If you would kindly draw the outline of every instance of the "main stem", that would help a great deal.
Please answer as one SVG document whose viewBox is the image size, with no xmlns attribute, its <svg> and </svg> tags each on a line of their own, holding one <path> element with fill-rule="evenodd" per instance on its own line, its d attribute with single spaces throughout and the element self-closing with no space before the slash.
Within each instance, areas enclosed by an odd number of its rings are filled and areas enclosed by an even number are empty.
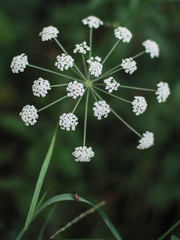
<svg viewBox="0 0 180 240">
<path fill-rule="evenodd" d="M 87 91 L 86 101 L 85 108 L 84 124 L 84 129 L 83 142 L 83 146 L 87 145 L 86 144 L 86 138 L 87 124 L 87 118 L 88 108 L 89 94 L 89 88 Z"/>
</svg>

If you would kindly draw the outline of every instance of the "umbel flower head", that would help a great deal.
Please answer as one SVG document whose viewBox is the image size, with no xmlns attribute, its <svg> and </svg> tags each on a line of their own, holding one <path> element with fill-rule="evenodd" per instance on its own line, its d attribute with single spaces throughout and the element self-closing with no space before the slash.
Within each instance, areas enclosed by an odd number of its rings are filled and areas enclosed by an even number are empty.
<svg viewBox="0 0 180 240">
<path fill-rule="evenodd" d="M 40 77 L 34 81 L 32 88 L 34 96 L 45 97 L 51 88 L 51 95 L 53 92 L 53 88 L 64 88 L 64 95 L 52 102 L 38 109 L 33 105 L 25 105 L 20 113 L 21 120 L 28 126 L 36 124 L 40 112 L 51 106 L 60 102 L 68 98 L 72 98 L 72 104 L 67 106 L 69 108 L 68 113 L 59 112 L 59 125 L 62 130 L 71 131 L 75 131 L 78 126 L 78 118 L 75 114 L 83 98 L 85 107 L 84 116 L 84 122 L 83 143 L 76 147 L 72 154 L 77 162 L 89 162 L 94 156 L 94 152 L 91 146 L 87 147 L 86 141 L 89 110 L 94 113 L 94 117 L 99 121 L 108 117 L 110 114 L 115 116 L 126 126 L 140 138 L 137 149 L 146 149 L 150 147 L 154 144 L 154 133 L 147 131 L 141 134 L 137 131 L 124 120 L 110 105 L 110 100 L 105 96 L 115 98 L 124 103 L 138 116 L 144 113 L 147 107 L 147 103 L 143 95 L 139 96 L 134 96 L 133 100 L 123 98 L 119 95 L 124 91 L 133 90 L 154 92 L 155 97 L 157 94 L 157 99 L 159 103 L 165 102 L 171 92 L 167 83 L 161 82 L 157 84 L 157 90 L 153 89 L 139 87 L 131 85 L 122 85 L 123 80 L 120 75 L 120 70 L 125 70 L 126 73 L 132 74 L 137 68 L 137 64 L 135 59 L 145 53 L 150 53 L 151 58 L 159 57 L 159 49 L 158 44 L 151 40 L 147 40 L 142 43 L 146 50 L 132 57 L 118 60 L 117 65 L 110 69 L 105 71 L 107 68 L 107 62 L 113 52 L 122 42 L 129 43 L 132 37 L 131 31 L 124 27 L 119 27 L 114 30 L 115 39 L 117 38 L 116 42 L 106 53 L 101 56 L 93 56 L 92 40 L 94 28 L 99 28 L 103 23 L 98 17 L 91 16 L 82 20 L 83 24 L 89 26 L 89 41 L 87 45 L 86 39 L 79 44 L 75 44 L 74 54 L 78 54 L 82 63 L 75 61 L 58 40 L 57 37 L 59 30 L 52 26 L 44 28 L 40 34 L 42 41 L 54 40 L 60 48 L 62 52 L 56 57 L 55 66 L 57 67 L 56 71 L 33 65 L 29 63 L 25 54 L 14 57 L 11 63 L 11 68 L 13 73 L 23 72 L 26 67 L 34 68 L 38 70 L 51 73 L 59 76 L 61 82 L 56 84 L 52 84 L 53 78 L 49 81 Z M 70 68 L 72 70 L 70 75 L 70 70 L 67 74 L 63 73 Z M 118 104 L 118 110 L 120 113 L 121 104 Z"/>
</svg>

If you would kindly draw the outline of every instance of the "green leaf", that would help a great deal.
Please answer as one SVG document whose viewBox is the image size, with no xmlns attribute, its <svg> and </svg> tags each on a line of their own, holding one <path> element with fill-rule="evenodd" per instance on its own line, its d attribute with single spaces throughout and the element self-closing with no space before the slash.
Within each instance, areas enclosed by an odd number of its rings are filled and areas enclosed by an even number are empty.
<svg viewBox="0 0 180 240">
<path fill-rule="evenodd" d="M 63 201 L 74 201 L 74 196 L 71 194 L 60 194 L 62 195 L 58 195 L 51 198 L 42 204 L 38 211 L 35 214 L 33 218 L 33 221 L 37 216 L 38 214 L 47 207 L 52 204 Z M 117 240 L 122 240 L 122 239 L 114 226 L 111 222 L 107 215 L 101 210 L 100 209 L 96 209 L 96 210 L 102 218 L 103 220 L 106 224 L 114 236 Z M 85 199 L 81 197 L 79 197 L 79 201 L 85 203 L 86 203 L 92 206 L 96 206 L 95 205 Z"/>
<path fill-rule="evenodd" d="M 36 213 L 39 208 L 42 204 L 47 193 L 47 191 L 46 191 L 41 198 L 38 203 L 35 209 L 34 214 Z"/>
<path fill-rule="evenodd" d="M 57 131 L 57 127 L 56 129 L 53 136 L 51 143 L 44 161 L 42 166 L 41 169 L 38 179 L 33 196 L 29 210 L 25 224 L 25 229 L 28 229 L 29 225 L 30 224 L 35 211 L 35 210 L 39 196 L 42 186 L 47 170 L 50 162 L 54 147 Z"/>
<path fill-rule="evenodd" d="M 173 235 L 171 236 L 171 240 L 180 240 L 177 236 Z"/>
</svg>

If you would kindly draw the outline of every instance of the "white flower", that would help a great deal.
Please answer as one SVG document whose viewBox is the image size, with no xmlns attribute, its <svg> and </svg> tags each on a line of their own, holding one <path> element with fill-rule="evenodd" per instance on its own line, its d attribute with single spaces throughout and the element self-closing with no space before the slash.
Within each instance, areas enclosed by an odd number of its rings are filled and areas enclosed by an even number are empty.
<svg viewBox="0 0 180 240">
<path fill-rule="evenodd" d="M 148 53 L 150 53 L 151 58 L 158 57 L 159 57 L 159 48 L 158 44 L 154 41 L 150 40 L 147 40 L 142 43 L 142 44 L 145 48 L 145 52 Z"/>
<path fill-rule="evenodd" d="M 147 132 L 143 133 L 143 137 L 139 140 L 139 145 L 136 147 L 139 149 L 146 149 L 150 147 L 154 144 L 154 134 L 151 132 L 145 131 Z"/>
<path fill-rule="evenodd" d="M 26 67 L 29 63 L 28 64 L 28 59 L 26 55 L 23 53 L 22 54 L 15 57 L 13 59 L 11 63 L 11 66 L 10 66 L 12 70 L 13 73 L 23 72 Z"/>
<path fill-rule="evenodd" d="M 165 82 L 161 82 L 157 84 L 158 88 L 156 92 L 154 93 L 158 96 L 157 97 L 159 103 L 165 102 L 168 97 L 170 94 L 170 90 L 168 85 L 169 84 Z"/>
<path fill-rule="evenodd" d="M 72 113 L 65 113 L 61 115 L 59 120 L 59 124 L 61 128 L 61 129 L 65 130 L 64 129 L 68 131 L 73 130 L 73 132 L 78 124 L 78 118 Z"/>
<path fill-rule="evenodd" d="M 91 57 L 91 58 L 87 60 L 87 63 L 91 64 L 90 65 L 89 70 L 90 74 L 96 77 L 100 76 L 102 73 L 102 67 L 103 67 L 101 63 L 99 62 L 101 62 L 101 58 L 100 58 L 96 56 L 95 58 L 93 57 Z"/>
<path fill-rule="evenodd" d="M 124 69 L 126 73 L 130 73 L 131 75 L 136 69 L 137 71 L 136 61 L 135 61 L 131 58 L 125 58 L 127 59 L 123 59 L 121 65 L 123 69 Z"/>
<path fill-rule="evenodd" d="M 110 106 L 105 102 L 107 101 L 101 100 L 99 101 L 94 103 L 93 112 L 94 110 L 94 116 L 97 117 L 98 120 L 101 120 L 103 116 L 105 118 L 106 118 L 110 112 Z"/>
<path fill-rule="evenodd" d="M 99 28 L 100 25 L 103 25 L 103 21 L 102 21 L 98 18 L 94 16 L 90 16 L 86 18 L 82 20 L 82 21 L 84 25 L 88 25 L 90 29 L 91 28 L 97 28 L 95 29 Z"/>
<path fill-rule="evenodd" d="M 115 29 L 114 32 L 115 37 L 124 42 L 125 42 L 129 43 L 132 37 L 132 34 L 127 28 L 123 27 L 119 27 Z"/>
<path fill-rule="evenodd" d="M 78 44 L 74 45 L 77 47 L 73 50 L 73 53 L 77 53 L 77 52 L 82 54 L 86 54 L 88 50 L 89 52 L 90 50 L 90 48 L 87 44 L 85 40 L 83 43 Z"/>
<path fill-rule="evenodd" d="M 22 120 L 25 124 L 26 126 L 33 125 L 37 122 L 38 117 L 37 110 L 33 105 L 27 105 L 25 106 L 24 106 L 22 110 L 19 115 L 20 115 Z"/>
<path fill-rule="evenodd" d="M 39 35 L 41 36 L 42 40 L 43 41 L 47 41 L 57 37 L 58 33 L 59 33 L 58 29 L 52 26 L 48 26 L 50 27 L 44 27 L 42 31 Z"/>
<path fill-rule="evenodd" d="M 41 97 L 39 96 L 45 97 L 47 95 L 48 91 L 49 90 L 51 89 L 50 84 L 48 80 L 44 80 L 44 79 L 40 77 L 40 78 L 37 79 L 39 80 L 35 80 L 32 86 L 33 95 L 36 96 Z"/>
<path fill-rule="evenodd" d="M 80 162 L 89 162 L 91 159 L 92 158 L 94 157 L 94 153 L 91 147 L 83 146 L 79 146 L 81 147 L 76 147 L 74 152 L 71 154 L 75 157 L 75 161 Z"/>
<path fill-rule="evenodd" d="M 68 85 L 66 89 L 68 93 L 67 94 L 68 97 L 71 97 L 75 99 L 78 97 L 83 95 L 85 90 L 82 83 L 76 82 L 78 81 L 72 81 L 74 82 L 70 82 Z"/>
<path fill-rule="evenodd" d="M 112 93 L 113 91 L 117 91 L 119 86 L 121 85 L 112 77 L 110 77 L 104 80 L 105 85 L 106 83 L 105 89 L 108 90 L 109 93 Z"/>
<path fill-rule="evenodd" d="M 134 111 L 137 116 L 141 114 L 145 111 L 147 107 L 147 103 L 144 97 L 140 96 L 135 96 L 134 99 L 133 103 L 132 101 L 133 109 L 133 113 Z"/>
<path fill-rule="evenodd" d="M 55 66 L 58 66 L 56 67 L 62 71 L 65 70 L 67 70 L 71 67 L 73 67 L 73 65 L 74 59 L 69 55 L 67 55 L 63 53 L 63 54 L 57 56 L 57 61 L 55 62 Z"/>
</svg>

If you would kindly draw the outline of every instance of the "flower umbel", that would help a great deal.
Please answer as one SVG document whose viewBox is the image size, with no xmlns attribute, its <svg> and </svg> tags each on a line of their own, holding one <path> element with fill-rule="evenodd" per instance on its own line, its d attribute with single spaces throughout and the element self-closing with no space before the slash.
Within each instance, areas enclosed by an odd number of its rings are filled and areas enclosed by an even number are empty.
<svg viewBox="0 0 180 240">
<path fill-rule="evenodd" d="M 26 67 L 28 64 L 28 60 L 27 56 L 23 53 L 22 54 L 15 57 L 13 59 L 11 63 L 11 66 L 10 66 L 12 70 L 13 73 L 16 73 L 23 72 Z"/>
<path fill-rule="evenodd" d="M 59 124 L 61 129 L 74 132 L 78 123 L 78 118 L 75 114 L 75 112 L 80 103 L 82 98 L 86 98 L 85 102 L 84 121 L 83 143 L 82 146 L 76 147 L 73 153 L 76 162 L 88 162 L 94 157 L 94 153 L 91 147 L 87 147 L 86 142 L 88 115 L 88 111 L 90 107 L 92 108 L 95 117 L 99 120 L 107 118 L 110 112 L 122 122 L 126 126 L 140 138 L 139 142 L 138 149 L 145 149 L 151 147 L 154 143 L 154 134 L 147 131 L 142 135 L 126 122 L 105 100 L 101 95 L 102 94 L 116 98 L 129 106 L 137 116 L 143 113 L 147 107 L 147 102 L 143 96 L 135 96 L 133 101 L 128 100 L 121 97 L 118 95 L 125 89 L 130 89 L 153 92 L 157 95 L 158 102 L 165 102 L 171 92 L 167 83 L 161 82 L 157 85 L 157 90 L 146 88 L 142 88 L 134 86 L 127 86 L 119 83 L 119 74 L 114 79 L 114 74 L 120 72 L 123 68 L 126 73 L 132 74 L 137 68 L 136 62 L 134 59 L 140 56 L 146 52 L 150 54 L 151 58 L 158 57 L 159 55 L 159 49 L 158 44 L 151 40 L 147 40 L 142 43 L 146 50 L 132 57 L 119 60 L 116 66 L 104 72 L 107 66 L 103 67 L 120 42 L 129 43 L 132 37 L 132 33 L 125 27 L 119 27 L 114 30 L 114 36 L 118 39 L 106 54 L 104 58 L 98 57 L 92 57 L 92 48 L 93 28 L 99 28 L 103 23 L 98 17 L 90 16 L 82 20 L 83 24 L 89 26 L 89 41 L 87 45 L 86 41 L 75 45 L 74 53 L 80 53 L 82 58 L 82 64 L 76 65 L 75 61 L 64 48 L 57 38 L 59 31 L 58 29 L 51 26 L 43 28 L 42 32 L 40 34 L 42 41 L 54 40 L 63 52 L 56 58 L 55 66 L 61 71 L 54 71 L 30 64 L 28 62 L 27 56 L 24 54 L 14 57 L 11 63 L 11 68 L 13 73 L 23 72 L 26 67 L 30 67 L 62 77 L 60 84 L 50 85 L 50 82 L 40 77 L 34 81 L 32 88 L 34 96 L 45 97 L 50 89 L 64 87 L 65 95 L 62 97 L 39 109 L 32 105 L 28 105 L 24 106 L 20 114 L 22 120 L 27 126 L 36 124 L 38 117 L 38 113 L 67 98 L 77 99 L 75 105 L 76 106 L 67 105 L 67 107 L 71 109 L 66 113 L 61 113 L 59 119 Z M 62 74 L 61 72 L 70 68 L 72 70 L 71 75 Z M 93 108 L 90 104 L 90 96 L 93 100 Z M 80 69 L 82 65 L 85 69 Z M 70 82 L 62 82 L 67 81 L 70 78 Z M 115 90 L 117 95 L 113 95 Z M 88 57 L 85 55 L 88 51 Z"/>
<path fill-rule="evenodd" d="M 158 102 L 160 103 L 165 102 L 168 97 L 170 94 L 170 90 L 168 85 L 169 84 L 165 82 L 161 82 L 157 84 L 158 89 L 157 90 L 155 93 L 157 96 Z"/>
</svg>

